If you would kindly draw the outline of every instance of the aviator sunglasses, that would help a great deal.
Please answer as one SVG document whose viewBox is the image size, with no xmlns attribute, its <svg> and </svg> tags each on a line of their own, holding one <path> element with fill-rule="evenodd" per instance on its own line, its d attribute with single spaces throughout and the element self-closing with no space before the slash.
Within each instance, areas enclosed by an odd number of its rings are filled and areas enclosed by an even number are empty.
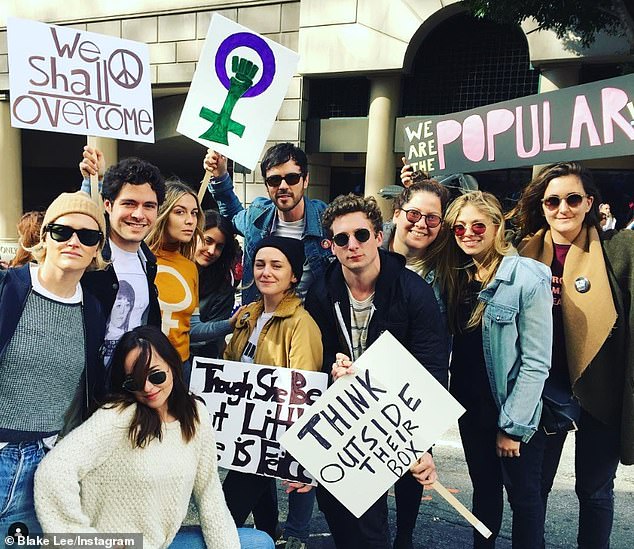
<svg viewBox="0 0 634 549">
<path fill-rule="evenodd" d="M 360 243 L 363 243 L 369 240 L 370 236 L 370 231 L 365 228 L 361 228 L 356 230 L 352 233 L 357 241 Z M 349 244 L 350 236 L 348 233 L 339 233 L 333 236 L 333 240 L 336 245 L 340 247 L 344 247 Z"/>
<path fill-rule="evenodd" d="M 265 185 L 272 187 L 280 187 L 282 180 L 286 181 L 287 185 L 293 186 L 300 182 L 304 174 L 298 173 L 292 173 L 294 172 L 283 175 L 272 175 L 265 178 Z"/>
<path fill-rule="evenodd" d="M 88 229 L 86 228 L 78 229 L 62 224 L 50 223 L 46 225 L 44 231 L 50 233 L 52 239 L 58 242 L 65 242 L 71 239 L 74 232 L 82 244 L 86 246 L 93 246 L 98 244 L 103 238 L 103 234 L 100 230 Z"/>
<path fill-rule="evenodd" d="M 402 210 L 405 214 L 407 221 L 414 224 L 418 222 L 421 218 L 425 218 L 425 222 L 428 228 L 434 228 L 439 226 L 442 220 L 441 217 L 435 214 L 423 214 L 419 211 L 415 209 L 411 209 L 407 210 Z"/>
<path fill-rule="evenodd" d="M 580 206 L 583 200 L 588 195 L 583 195 L 579 193 L 571 193 L 566 196 L 562 197 L 555 195 L 548 196 L 542 199 L 544 206 L 550 210 L 554 210 L 560 207 L 561 201 L 564 201 L 571 208 L 575 208 Z"/>
<path fill-rule="evenodd" d="M 470 225 L 471 229 L 474 234 L 478 236 L 482 235 L 486 232 L 487 228 L 487 224 L 480 222 L 475 222 Z M 461 237 L 466 234 L 467 226 L 462 224 L 455 224 L 452 229 L 456 237 Z"/>
<path fill-rule="evenodd" d="M 166 381 L 167 375 L 167 371 L 154 371 L 147 376 L 147 380 L 153 385 L 161 385 Z M 122 384 L 123 389 L 131 392 L 138 391 L 142 390 L 142 388 L 138 387 L 132 375 L 128 375 L 125 379 Z"/>
</svg>

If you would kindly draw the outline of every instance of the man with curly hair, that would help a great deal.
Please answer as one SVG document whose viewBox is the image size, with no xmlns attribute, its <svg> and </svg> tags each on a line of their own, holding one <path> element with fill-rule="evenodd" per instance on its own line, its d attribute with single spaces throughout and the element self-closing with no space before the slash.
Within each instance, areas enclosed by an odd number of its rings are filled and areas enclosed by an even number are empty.
<svg viewBox="0 0 634 549">
<path fill-rule="evenodd" d="M 406 268 L 405 259 L 400 255 L 380 249 L 383 240 L 381 211 L 373 197 L 361 197 L 350 194 L 335 199 L 325 210 L 322 219 L 324 229 L 331 241 L 331 249 L 337 259 L 311 287 L 306 298 L 306 307 L 317 323 L 322 333 L 323 351 L 323 372 L 332 373 L 333 380 L 353 372 L 352 364 L 386 329 L 398 339 L 444 387 L 448 384 L 447 338 L 434 292 L 422 278 Z M 386 493 L 358 519 L 320 485 L 317 489 L 317 501 L 327 520 L 336 545 L 340 549 L 387 549 L 392 546 L 389 535 Z M 396 490 L 405 489 L 418 481 L 427 486 L 436 480 L 435 466 L 430 453 L 426 452 L 411 469 L 396 484 Z M 400 532 L 394 543 L 394 549 L 412 548 L 412 532 Z"/>
</svg>

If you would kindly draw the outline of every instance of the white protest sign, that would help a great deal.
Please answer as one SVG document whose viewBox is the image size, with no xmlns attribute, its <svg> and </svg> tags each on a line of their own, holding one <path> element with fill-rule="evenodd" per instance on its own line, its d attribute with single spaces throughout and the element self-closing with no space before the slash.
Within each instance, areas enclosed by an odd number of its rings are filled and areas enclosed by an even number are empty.
<svg viewBox="0 0 634 549">
<path fill-rule="evenodd" d="M 269 134 L 299 60 L 298 54 L 219 15 L 214 13 L 196 70 L 177 128 L 178 132 L 218 152 L 251 169 L 255 167 Z"/>
<path fill-rule="evenodd" d="M 144 44 L 71 28 L 51 25 L 29 20 L 9 18 L 7 23 L 11 106 L 11 122 L 13 127 L 77 134 L 98 136 L 154 143 L 154 125 L 149 68 L 148 46 Z"/>
<path fill-rule="evenodd" d="M 313 483 L 313 479 L 308 475 L 303 467 L 279 445 L 278 438 L 326 391 L 328 378 L 324 373 L 196 357 L 193 364 L 190 389 L 203 398 L 209 411 L 216 434 L 219 465 L 229 469 L 307 483 Z"/>
<path fill-rule="evenodd" d="M 282 445 L 327 489 L 358 518 L 397 480 L 409 470 L 410 465 L 465 413 L 463 408 L 389 332 L 384 332 L 355 363 L 358 373 L 338 379 L 326 393 L 281 439 Z"/>
</svg>

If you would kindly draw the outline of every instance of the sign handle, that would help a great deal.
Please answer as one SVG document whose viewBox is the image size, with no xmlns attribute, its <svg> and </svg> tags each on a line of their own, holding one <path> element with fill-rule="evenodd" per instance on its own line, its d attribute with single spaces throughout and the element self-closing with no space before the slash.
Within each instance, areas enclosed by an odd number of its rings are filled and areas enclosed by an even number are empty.
<svg viewBox="0 0 634 549">
<path fill-rule="evenodd" d="M 90 174 L 90 181 L 91 197 L 95 202 L 100 203 L 100 197 L 98 185 L 98 174 Z M 93 148 L 97 148 L 97 140 L 96 136 L 89 135 L 87 138 L 87 145 Z"/>
<path fill-rule="evenodd" d="M 199 206 L 202 207 L 202 202 L 209 183 L 211 178 L 211 172 L 205 170 L 205 174 L 202 181 L 201 180 L 200 187 L 198 193 L 198 198 Z"/>
<path fill-rule="evenodd" d="M 452 494 L 439 482 L 437 481 L 430 486 L 434 489 L 457 511 L 481 534 L 486 538 L 489 538 L 493 533 L 480 521 Z"/>
</svg>

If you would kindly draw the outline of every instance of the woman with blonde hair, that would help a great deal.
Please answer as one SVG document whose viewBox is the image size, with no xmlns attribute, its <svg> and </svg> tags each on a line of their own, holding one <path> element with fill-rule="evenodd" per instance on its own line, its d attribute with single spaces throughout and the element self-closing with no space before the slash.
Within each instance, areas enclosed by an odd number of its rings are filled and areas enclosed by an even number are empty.
<svg viewBox="0 0 634 549">
<path fill-rule="evenodd" d="M 106 320 L 98 301 L 79 283 L 87 269 L 102 268 L 105 264 L 101 255 L 105 239 L 106 224 L 102 210 L 83 192 L 62 194 L 54 200 L 45 213 L 39 243 L 31 251 L 38 262 L 0 272 L 0 502 L 0 531 L 6 534 L 13 523 L 22 522 L 31 533 L 40 531 L 33 504 L 33 477 L 37 466 L 62 430 L 67 430 L 80 421 L 98 394 L 102 393 L 104 369 L 99 363 L 99 349 L 103 341 Z"/>
<path fill-rule="evenodd" d="M 634 354 L 632 333 L 634 304 L 634 234 L 630 231 L 601 231 L 597 206 L 601 199 L 589 171 L 576 162 L 562 162 L 544 167 L 525 189 L 514 213 L 514 220 L 520 231 L 518 237 L 520 254 L 537 260 L 552 268 L 553 361 L 544 393 L 544 424 L 549 434 L 543 468 L 542 496 L 545 507 L 552 486 L 567 433 L 577 429 L 575 458 L 576 490 L 580 505 L 579 516 L 578 545 L 582 548 L 602 549 L 608 548 L 614 513 L 614 480 L 619 460 L 625 464 L 634 464 Z"/>
<path fill-rule="evenodd" d="M 466 410 L 459 423 L 464 452 L 473 486 L 473 512 L 494 534 L 487 540 L 474 530 L 474 548 L 494 547 L 503 515 L 503 485 L 506 489 L 513 514 L 512 541 L 514 548 L 535 549 L 544 545 L 544 516 L 540 493 L 541 465 L 546 436 L 539 428 L 542 389 L 550 366 L 551 338 L 551 320 L 550 269 L 536 261 L 521 257 L 505 239 L 504 217 L 498 199 L 489 193 L 474 191 L 458 197 L 448 208 L 444 221 L 454 235 L 446 248 L 444 290 L 448 305 L 449 324 L 454 336 L 450 370 L 451 374 L 450 390 Z"/>
</svg>

